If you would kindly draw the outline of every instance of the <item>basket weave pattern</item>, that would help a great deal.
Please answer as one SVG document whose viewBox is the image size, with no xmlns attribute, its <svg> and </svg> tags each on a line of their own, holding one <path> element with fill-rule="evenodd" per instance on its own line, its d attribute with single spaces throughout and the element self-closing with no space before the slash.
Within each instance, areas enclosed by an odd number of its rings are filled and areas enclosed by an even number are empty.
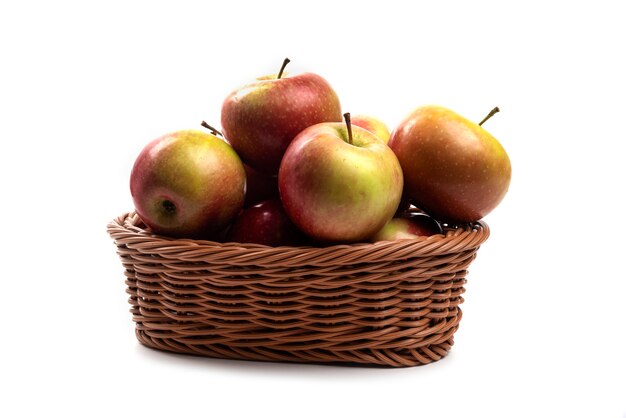
<svg viewBox="0 0 626 418">
<path fill-rule="evenodd" d="M 453 335 L 459 326 L 467 268 L 474 258 L 479 247 L 489 236 L 488 226 L 482 221 L 462 228 L 446 230 L 445 234 L 422 239 L 324 247 L 268 247 L 259 245 L 174 239 L 152 235 L 135 213 L 127 213 L 109 223 L 108 232 L 114 240 L 125 271 L 127 288 L 137 337 L 142 344 L 162 350 L 213 357 L 269 361 L 329 363 L 335 362 L 402 367 L 429 363 L 445 356 L 453 344 Z"/>
</svg>

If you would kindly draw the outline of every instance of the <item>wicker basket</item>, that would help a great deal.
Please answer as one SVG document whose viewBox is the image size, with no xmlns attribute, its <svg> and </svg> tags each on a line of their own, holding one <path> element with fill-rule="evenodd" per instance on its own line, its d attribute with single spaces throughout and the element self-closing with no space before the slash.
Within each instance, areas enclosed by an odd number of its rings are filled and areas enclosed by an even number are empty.
<svg viewBox="0 0 626 418">
<path fill-rule="evenodd" d="M 144 345 L 162 350 L 220 358 L 289 362 L 342 363 L 399 367 L 421 365 L 441 359 L 450 349 L 462 315 L 460 308 L 467 270 L 479 247 L 489 236 L 488 226 L 483 221 L 455 229 L 446 229 L 445 234 L 413 240 L 323 247 L 269 247 L 252 244 L 226 243 L 167 238 L 151 234 L 135 213 L 127 213 L 109 223 L 108 232 L 114 240 L 124 267 L 137 338 Z"/>
</svg>

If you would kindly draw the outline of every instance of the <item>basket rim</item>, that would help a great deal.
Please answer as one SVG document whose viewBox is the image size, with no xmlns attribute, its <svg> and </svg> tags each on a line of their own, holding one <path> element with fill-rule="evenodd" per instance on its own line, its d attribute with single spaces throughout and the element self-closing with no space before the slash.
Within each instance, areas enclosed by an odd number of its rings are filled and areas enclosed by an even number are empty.
<svg viewBox="0 0 626 418">
<path fill-rule="evenodd" d="M 400 260 L 416 256 L 439 256 L 477 250 L 489 237 L 490 231 L 487 223 L 481 220 L 453 228 L 446 228 L 443 234 L 407 239 L 371 243 L 363 242 L 351 244 L 333 244 L 326 246 L 285 246 L 273 247 L 260 244 L 229 242 L 224 243 L 207 240 L 169 237 L 155 234 L 147 229 L 135 211 L 129 211 L 108 222 L 107 231 L 117 246 L 125 246 L 146 254 L 157 254 L 161 257 L 189 261 L 201 261 L 207 256 L 233 260 L 233 264 L 246 264 L 246 259 L 250 256 L 250 264 L 257 264 L 254 260 L 264 259 L 271 263 L 278 262 L 299 265 L 305 263 L 320 264 L 342 264 L 342 259 L 349 250 L 350 256 L 346 257 L 345 264 L 353 264 L 362 252 L 369 263 L 384 260 Z"/>
</svg>

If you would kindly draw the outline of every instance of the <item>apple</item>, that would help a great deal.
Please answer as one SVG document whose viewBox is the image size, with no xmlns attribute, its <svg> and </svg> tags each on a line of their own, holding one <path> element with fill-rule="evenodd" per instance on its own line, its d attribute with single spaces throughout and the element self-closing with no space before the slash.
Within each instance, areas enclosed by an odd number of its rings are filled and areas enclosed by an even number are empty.
<svg viewBox="0 0 626 418">
<path fill-rule="evenodd" d="M 224 141 L 214 135 L 194 130 L 182 130 L 159 137 L 146 145 L 137 158 L 131 171 L 130 190 L 137 214 L 155 233 L 176 237 L 211 238 L 231 222 L 242 208 L 245 197 L 246 178 L 243 164 L 233 149 Z"/>
<path fill-rule="evenodd" d="M 370 238 L 370 242 L 385 241 L 390 241 L 402 239 L 414 239 L 420 236 L 428 236 L 443 233 L 442 229 L 439 223 L 430 216 L 423 214 L 413 214 L 393 218 L 380 230 Z"/>
<path fill-rule="evenodd" d="M 379 119 L 372 116 L 366 115 L 355 115 L 351 117 L 351 121 L 352 125 L 356 125 L 361 127 L 373 133 L 380 139 L 387 144 L 390 138 L 390 133 L 388 128 L 386 124 Z"/>
<path fill-rule="evenodd" d="M 304 244 L 307 240 L 304 234 L 294 225 L 285 212 L 279 199 L 276 198 L 264 201 L 243 210 L 234 221 L 227 234 L 226 241 L 261 244 L 269 246 L 292 246 Z"/>
<path fill-rule="evenodd" d="M 320 76 L 313 73 L 305 73 L 292 76 L 283 75 L 284 66 L 290 61 L 286 58 L 278 75 L 272 75 L 259 78 L 254 82 L 234 91 L 228 95 L 222 105 L 221 120 L 224 135 L 245 163 L 260 171 L 272 175 L 277 173 L 284 153 L 290 143 L 299 132 L 312 125 L 323 122 L 341 122 L 341 109 L 338 96 L 327 81 Z"/>
<path fill-rule="evenodd" d="M 280 197 L 286 212 L 298 228 L 317 241 L 326 242 L 355 242 L 365 240 L 382 228 L 393 216 L 399 204 L 403 187 L 403 174 L 397 158 L 388 146 L 370 132 L 357 126 L 351 126 L 349 114 L 345 114 L 346 123 L 320 123 L 307 128 L 297 135 L 285 152 L 278 175 Z"/>
<path fill-rule="evenodd" d="M 244 164 L 244 168 L 246 173 L 246 182 L 247 186 L 244 207 L 248 207 L 266 200 L 279 197 L 278 190 L 278 179 L 276 175 L 270 175 L 259 172 L 247 164 Z"/>
<path fill-rule="evenodd" d="M 473 122 L 444 107 L 438 106 L 425 106 L 414 109 L 394 130 L 388 144 L 398 157 L 403 170 L 405 185 L 404 194 L 412 203 L 440 221 L 456 222 L 461 223 L 479 220 L 489 213 L 501 202 L 508 190 L 511 178 L 511 165 L 508 155 L 500 143 L 481 126 L 488 117 L 479 124 Z"/>
</svg>

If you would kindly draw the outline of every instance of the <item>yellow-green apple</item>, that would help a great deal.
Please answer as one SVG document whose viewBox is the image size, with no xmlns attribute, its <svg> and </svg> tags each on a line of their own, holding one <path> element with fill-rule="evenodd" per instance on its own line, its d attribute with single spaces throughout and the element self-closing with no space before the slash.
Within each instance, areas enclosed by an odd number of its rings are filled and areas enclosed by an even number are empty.
<svg viewBox="0 0 626 418">
<path fill-rule="evenodd" d="M 473 122 L 444 107 L 438 106 L 424 106 L 414 110 L 395 128 L 388 144 L 398 157 L 403 170 L 405 186 L 405 197 L 418 207 L 440 221 L 457 222 L 469 222 L 479 220 L 489 213 L 501 202 L 508 190 L 511 178 L 511 165 L 508 155 L 500 143 L 479 124 Z"/>
<path fill-rule="evenodd" d="M 240 213 L 231 226 L 226 237 L 226 241 L 245 243 L 253 243 L 271 246 L 288 246 L 301 245 L 307 242 L 307 237 L 294 225 L 285 212 L 279 198 L 267 200 L 245 209 Z"/>
<path fill-rule="evenodd" d="M 221 114 L 221 122 L 224 135 L 245 163 L 260 171 L 271 175 L 277 173 L 283 155 L 289 144 L 300 131 L 314 124 L 324 122 L 341 121 L 341 109 L 338 96 L 327 81 L 319 75 L 312 73 L 306 73 L 290 76 L 282 74 L 285 64 L 290 61 L 285 60 L 280 72 L 276 75 L 261 77 L 254 82 L 232 92 L 223 103 Z"/>
<path fill-rule="evenodd" d="M 398 160 L 389 147 L 368 131 L 357 126 L 350 126 L 349 114 L 346 114 L 346 123 L 320 123 L 305 129 L 295 138 L 286 151 L 279 170 L 279 193 L 287 214 L 299 228 L 315 240 L 325 242 L 355 242 L 365 240 L 384 226 L 393 216 L 399 204 L 402 193 L 403 181 L 402 171 Z"/>
<path fill-rule="evenodd" d="M 211 238 L 232 221 L 241 209 L 244 203 L 246 179 L 243 164 L 233 149 L 224 141 L 211 134 L 193 130 L 182 130 L 165 135 L 152 141 L 141 151 L 134 164 L 130 179 L 130 188 L 136 211 L 140 217 L 155 233 L 177 237 Z"/>
<path fill-rule="evenodd" d="M 442 233 L 442 229 L 438 222 L 428 215 L 422 214 L 412 214 L 393 218 L 380 230 L 370 238 L 370 242 L 385 241 L 390 241 L 402 239 L 414 239 L 420 236 L 428 236 Z"/>
<path fill-rule="evenodd" d="M 361 127 L 373 133 L 380 139 L 387 144 L 390 138 L 390 134 L 389 130 L 387 126 L 384 122 L 379 119 L 372 116 L 366 115 L 355 115 L 351 117 L 351 121 L 352 125 L 356 125 Z"/>
</svg>

